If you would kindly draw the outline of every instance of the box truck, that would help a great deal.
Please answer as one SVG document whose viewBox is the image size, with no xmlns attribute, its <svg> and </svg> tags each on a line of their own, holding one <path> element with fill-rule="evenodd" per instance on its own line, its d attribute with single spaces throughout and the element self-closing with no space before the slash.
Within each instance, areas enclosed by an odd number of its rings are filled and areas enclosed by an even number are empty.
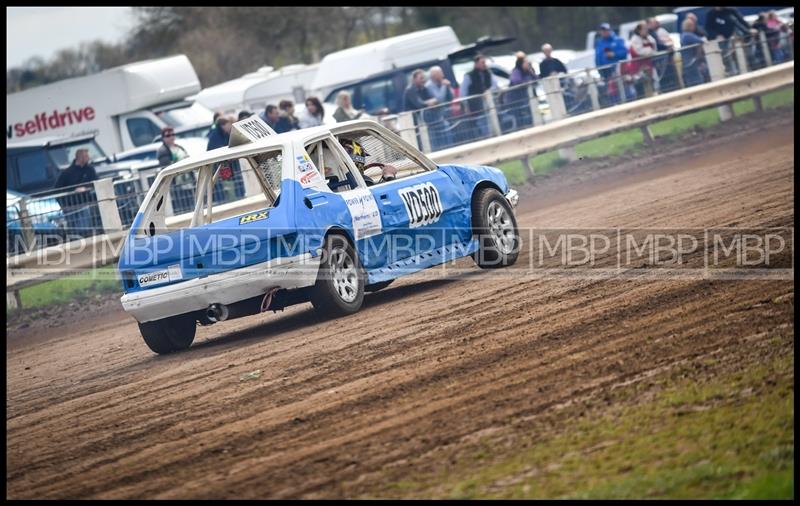
<svg viewBox="0 0 800 506">
<path fill-rule="evenodd" d="M 93 75 L 68 79 L 7 95 L 7 142 L 27 141 L 42 137 L 68 137 L 95 134 L 97 141 L 108 155 L 153 142 L 164 126 L 183 126 L 211 123 L 213 113 L 203 105 L 184 99 L 198 92 L 201 88 L 196 72 L 185 54 L 138 62 L 109 69 Z"/>
</svg>

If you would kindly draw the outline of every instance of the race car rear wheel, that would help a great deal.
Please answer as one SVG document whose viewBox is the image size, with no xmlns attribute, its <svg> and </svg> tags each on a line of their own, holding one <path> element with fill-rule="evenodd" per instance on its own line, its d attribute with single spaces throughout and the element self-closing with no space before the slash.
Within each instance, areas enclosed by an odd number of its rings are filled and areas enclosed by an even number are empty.
<svg viewBox="0 0 800 506">
<path fill-rule="evenodd" d="M 190 348 L 196 333 L 196 321 L 192 316 L 186 315 L 177 316 L 144 323 L 139 323 L 139 328 L 145 342 L 152 351 L 159 354 L 166 354 Z"/>
<path fill-rule="evenodd" d="M 472 257 L 480 268 L 498 268 L 512 265 L 516 262 L 519 252 L 519 238 L 516 220 L 511 206 L 503 195 L 497 190 L 493 188 L 485 188 L 480 190 L 474 195 L 472 203 L 473 229 L 474 236 L 479 240 L 479 248 Z"/>
<path fill-rule="evenodd" d="M 342 316 L 354 313 L 359 310 L 363 302 L 365 287 L 365 275 L 354 249 L 344 236 L 338 235 L 330 235 L 326 240 L 324 255 L 319 270 L 316 283 L 311 291 L 310 300 L 315 309 L 323 315 L 329 317 Z"/>
</svg>

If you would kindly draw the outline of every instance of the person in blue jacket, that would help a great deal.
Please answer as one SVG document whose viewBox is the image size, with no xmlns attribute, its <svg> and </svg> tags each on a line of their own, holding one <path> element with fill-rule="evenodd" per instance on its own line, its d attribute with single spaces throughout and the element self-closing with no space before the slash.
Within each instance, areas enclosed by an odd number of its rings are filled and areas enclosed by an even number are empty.
<svg viewBox="0 0 800 506">
<path fill-rule="evenodd" d="M 595 44 L 595 49 L 596 63 L 597 67 L 607 66 L 626 59 L 628 55 L 628 51 L 623 39 L 617 36 L 612 30 L 608 23 L 602 23 L 598 29 L 598 37 Z M 615 73 L 615 67 L 598 68 L 602 78 L 607 79 Z"/>
</svg>

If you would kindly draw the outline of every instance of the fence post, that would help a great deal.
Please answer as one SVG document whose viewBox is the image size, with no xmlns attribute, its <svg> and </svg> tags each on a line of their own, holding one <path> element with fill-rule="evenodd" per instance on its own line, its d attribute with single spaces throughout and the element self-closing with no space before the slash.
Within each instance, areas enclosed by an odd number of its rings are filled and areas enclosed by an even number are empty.
<svg viewBox="0 0 800 506">
<path fill-rule="evenodd" d="M 725 68 L 720 48 L 717 40 L 711 40 L 704 43 L 704 50 L 709 71 L 711 82 L 718 81 L 725 78 Z M 721 122 L 730 120 L 733 116 L 732 106 L 727 104 L 717 107 Z"/>
<path fill-rule="evenodd" d="M 533 121 L 533 126 L 543 125 L 544 121 L 541 112 L 539 108 L 539 104 L 538 99 L 536 95 L 535 90 L 533 84 L 526 87 L 529 100 L 529 106 L 531 110 Z"/>
<path fill-rule="evenodd" d="M 736 37 L 733 42 L 737 61 L 737 65 L 739 69 L 739 74 L 743 74 L 748 72 L 747 58 L 744 51 L 743 44 L 744 41 L 740 38 Z"/>
<path fill-rule="evenodd" d="M 246 158 L 243 158 L 239 160 L 240 169 L 241 167 L 242 180 L 245 192 L 245 197 L 253 196 L 262 193 L 262 189 L 255 171 L 256 169 L 252 168 Z"/>
<path fill-rule="evenodd" d="M 615 71 L 618 93 L 621 103 L 626 103 L 627 99 L 624 79 L 622 75 L 621 67 L 621 63 L 617 62 L 615 65 Z"/>
<path fill-rule="evenodd" d="M 419 135 L 421 147 L 421 151 L 424 153 L 429 153 L 432 151 L 431 148 L 430 135 L 428 126 L 422 117 L 421 111 L 420 113 L 421 122 L 419 126 Z"/>
<path fill-rule="evenodd" d="M 561 87 L 559 76 L 551 76 L 541 80 L 551 112 L 551 117 L 553 121 L 557 121 L 567 117 L 567 112 Z M 571 161 L 578 159 L 574 147 L 570 147 L 560 148 L 558 151 L 561 158 Z"/>
<path fill-rule="evenodd" d="M 27 210 L 27 198 L 22 198 L 19 202 L 19 211 L 21 231 L 25 248 L 29 251 L 33 249 L 35 238 L 35 234 L 31 220 Z"/>
<path fill-rule="evenodd" d="M 586 72 L 588 87 L 588 91 L 590 98 L 593 110 L 600 110 L 599 95 L 596 81 L 592 75 L 590 69 L 586 69 L 585 74 Z"/>
<path fill-rule="evenodd" d="M 772 61 L 771 54 L 765 33 L 763 30 L 758 32 L 759 39 L 764 57 L 766 66 L 772 66 Z"/>
<path fill-rule="evenodd" d="M 499 118 L 499 112 L 496 107 L 492 90 L 491 89 L 484 91 L 484 98 L 485 110 L 488 117 L 492 136 L 495 137 L 501 135 L 501 130 Z"/>
<path fill-rule="evenodd" d="M 417 139 L 416 131 L 411 111 L 407 111 L 398 114 L 398 127 L 401 138 L 410 143 L 412 146 L 419 147 Z"/>
<path fill-rule="evenodd" d="M 106 233 L 118 230 L 122 230 L 122 226 L 113 186 L 113 182 L 111 178 L 104 178 L 93 182 L 103 230 Z"/>
<path fill-rule="evenodd" d="M 7 307 L 10 309 L 22 309 L 22 304 L 20 294 L 18 290 L 7 291 Z M 11 271 L 7 268 L 7 276 L 6 274 L 7 284 L 11 279 Z"/>
</svg>

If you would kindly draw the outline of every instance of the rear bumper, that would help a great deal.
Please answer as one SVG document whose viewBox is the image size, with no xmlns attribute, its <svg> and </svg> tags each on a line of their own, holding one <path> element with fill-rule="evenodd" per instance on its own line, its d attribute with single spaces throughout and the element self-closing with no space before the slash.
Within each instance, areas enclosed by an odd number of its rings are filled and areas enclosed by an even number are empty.
<svg viewBox="0 0 800 506">
<path fill-rule="evenodd" d="M 313 257 L 307 253 L 296 257 L 280 258 L 267 262 L 226 272 L 193 279 L 161 287 L 144 290 L 123 295 L 121 300 L 124 310 L 141 323 L 152 321 L 207 308 L 213 303 L 226 305 L 263 294 L 273 287 L 289 289 L 309 286 L 315 283 L 321 256 Z"/>
</svg>

